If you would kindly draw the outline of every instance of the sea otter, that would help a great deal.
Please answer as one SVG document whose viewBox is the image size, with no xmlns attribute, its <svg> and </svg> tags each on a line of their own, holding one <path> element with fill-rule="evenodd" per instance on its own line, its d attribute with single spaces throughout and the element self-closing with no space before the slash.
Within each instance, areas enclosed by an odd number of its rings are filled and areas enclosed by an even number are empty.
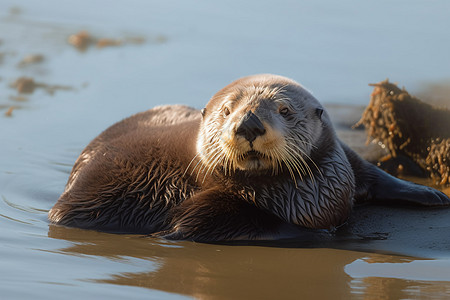
<svg viewBox="0 0 450 300">
<path fill-rule="evenodd" d="M 245 77 L 233 82 L 215 94 L 202 111 L 179 105 L 157 107 L 130 117 L 112 126 L 102 133 L 87 146 L 76 161 L 64 192 L 49 213 L 51 223 L 83 228 L 124 233 L 146 233 L 173 239 L 186 239 L 198 241 L 213 241 L 267 239 L 277 238 L 287 228 L 333 229 L 345 223 L 355 202 L 411 203 L 429 206 L 445 206 L 450 204 L 450 200 L 445 194 L 432 188 L 401 180 L 391 176 L 361 158 L 338 139 L 328 115 L 321 104 L 301 85 L 285 77 L 265 74 Z"/>
</svg>

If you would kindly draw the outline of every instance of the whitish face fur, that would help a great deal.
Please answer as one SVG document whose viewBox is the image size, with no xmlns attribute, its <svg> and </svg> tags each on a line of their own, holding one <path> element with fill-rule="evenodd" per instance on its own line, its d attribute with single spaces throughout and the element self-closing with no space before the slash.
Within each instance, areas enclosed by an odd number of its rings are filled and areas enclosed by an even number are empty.
<svg viewBox="0 0 450 300">
<path fill-rule="evenodd" d="M 203 120 L 198 137 L 197 144 L 198 155 L 201 159 L 203 172 L 211 172 L 215 169 L 222 169 L 225 174 L 232 174 L 237 170 L 245 171 L 248 175 L 266 173 L 277 174 L 281 172 L 289 172 L 292 177 L 299 179 L 310 174 L 313 163 L 310 157 L 311 152 L 322 132 L 322 107 L 314 97 L 297 83 L 284 77 L 269 75 L 258 75 L 241 79 L 232 83 L 217 93 L 210 101 L 203 111 Z"/>
</svg>

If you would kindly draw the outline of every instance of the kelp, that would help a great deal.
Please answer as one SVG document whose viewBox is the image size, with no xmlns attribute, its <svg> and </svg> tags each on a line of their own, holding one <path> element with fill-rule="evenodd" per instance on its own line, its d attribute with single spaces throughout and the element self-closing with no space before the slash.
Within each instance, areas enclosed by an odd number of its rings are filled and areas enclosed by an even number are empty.
<svg viewBox="0 0 450 300">
<path fill-rule="evenodd" d="M 392 158 L 403 156 L 408 157 L 423 170 L 437 183 L 444 185 L 450 184 L 449 174 L 450 170 L 450 113 L 448 109 L 435 107 L 409 94 L 405 89 L 402 89 L 386 80 L 373 85 L 374 89 L 371 95 L 371 99 L 360 120 L 355 126 L 364 125 L 368 136 L 368 141 L 373 139 L 381 143 L 389 152 Z"/>
</svg>

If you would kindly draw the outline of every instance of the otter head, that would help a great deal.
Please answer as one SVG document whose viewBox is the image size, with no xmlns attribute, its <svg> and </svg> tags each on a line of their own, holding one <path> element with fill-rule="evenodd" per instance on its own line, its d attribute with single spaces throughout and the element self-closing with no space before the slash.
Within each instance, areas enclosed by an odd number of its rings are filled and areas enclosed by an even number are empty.
<svg viewBox="0 0 450 300">
<path fill-rule="evenodd" d="M 197 153 L 200 157 L 205 173 L 219 168 L 226 174 L 231 174 L 238 171 L 250 176 L 267 173 L 276 174 L 287 171 L 294 180 L 310 174 L 313 163 L 310 157 L 311 151 L 316 145 L 324 127 L 324 118 L 328 118 L 319 102 L 307 91 L 294 81 L 283 77 L 271 75 L 257 75 L 240 79 L 227 86 L 214 95 L 202 111 L 203 118 L 197 142 Z"/>
</svg>

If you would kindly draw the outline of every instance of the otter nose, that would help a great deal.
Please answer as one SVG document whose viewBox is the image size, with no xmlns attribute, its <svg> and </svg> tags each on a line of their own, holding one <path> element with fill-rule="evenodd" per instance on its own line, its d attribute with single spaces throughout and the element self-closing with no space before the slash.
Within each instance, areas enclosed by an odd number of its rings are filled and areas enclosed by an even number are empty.
<svg viewBox="0 0 450 300">
<path fill-rule="evenodd" d="M 265 130 L 264 126 L 260 120 L 253 112 L 249 111 L 241 120 L 237 127 L 236 131 L 236 135 L 240 135 L 245 137 L 250 143 L 254 141 L 258 135 L 259 136 L 265 134 L 266 130 Z"/>
</svg>

